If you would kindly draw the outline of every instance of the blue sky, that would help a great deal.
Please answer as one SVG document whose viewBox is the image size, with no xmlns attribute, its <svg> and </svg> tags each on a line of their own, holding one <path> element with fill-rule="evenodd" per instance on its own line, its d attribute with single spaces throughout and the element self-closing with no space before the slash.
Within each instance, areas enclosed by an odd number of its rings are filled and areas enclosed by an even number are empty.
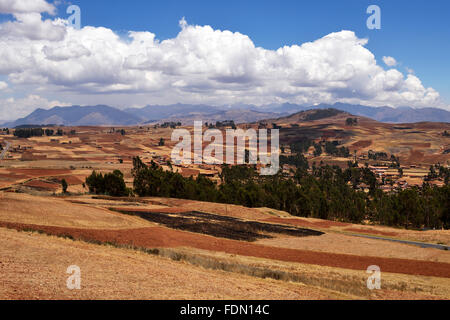
<svg viewBox="0 0 450 320">
<path fill-rule="evenodd" d="M 221 105 L 244 104 L 265 105 L 289 102 L 304 105 L 339 102 L 375 106 L 437 107 L 450 110 L 450 0 L 369 0 L 279 0 L 229 0 L 225 1 L 201 0 L 178 1 L 116 0 L 0 0 L 0 41 L 3 46 L 0 52 L 0 120 L 24 116 L 38 108 L 50 108 L 54 106 L 105 104 L 121 108 L 180 103 Z M 369 30 L 366 23 L 370 15 L 366 11 L 371 4 L 381 8 L 381 30 Z M 81 8 L 81 30 L 68 25 L 67 7 L 73 4 Z"/>
<path fill-rule="evenodd" d="M 399 63 L 398 70 L 404 72 L 406 67 L 412 69 L 426 87 L 430 86 L 437 90 L 446 101 L 450 104 L 450 14 L 450 0 L 390 0 L 386 1 L 374 0 L 306 0 L 269 0 L 232 0 L 222 1 L 200 0 L 178 1 L 174 0 L 158 1 L 137 0 L 121 1 L 95 0 L 80 0 L 70 2 L 79 5 L 82 10 L 82 25 L 104 26 L 119 32 L 151 30 L 161 40 L 175 37 L 179 31 L 178 21 L 184 16 L 190 24 L 209 25 L 216 29 L 235 31 L 248 35 L 256 45 L 269 49 L 276 49 L 283 46 L 313 41 L 330 33 L 346 29 L 355 31 L 358 37 L 370 39 L 367 46 L 375 55 L 377 60 L 381 60 L 383 56 L 393 56 Z M 370 4 L 376 4 L 381 8 L 382 18 L 381 30 L 368 30 L 365 22 L 369 16 L 365 11 Z M 63 12 L 59 12 L 62 17 L 68 16 Z"/>
</svg>

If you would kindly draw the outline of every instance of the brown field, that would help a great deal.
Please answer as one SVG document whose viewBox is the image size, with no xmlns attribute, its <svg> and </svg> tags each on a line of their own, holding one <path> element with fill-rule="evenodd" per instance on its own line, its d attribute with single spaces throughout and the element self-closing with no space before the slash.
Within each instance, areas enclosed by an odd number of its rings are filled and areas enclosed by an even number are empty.
<svg viewBox="0 0 450 320">
<path fill-rule="evenodd" d="M 111 228 L 109 229 L 141 227 L 150 225 L 146 221 L 129 216 L 107 211 L 106 209 L 93 207 L 87 207 L 75 204 L 70 204 L 65 200 L 43 197 L 36 197 L 25 194 L 5 193 L 0 192 L 0 200 L 1 204 L 0 215 L 0 221 L 29 224 L 38 224 L 48 226 L 75 227 L 90 229 L 93 228 Z"/>
<path fill-rule="evenodd" d="M 406 259 L 375 257 L 340 254 L 276 247 L 278 248 L 244 242 L 210 237 L 176 230 L 158 227 L 151 227 L 134 229 L 109 230 L 68 228 L 0 222 L 0 227 L 4 227 L 23 231 L 32 230 L 55 236 L 68 237 L 89 242 L 110 243 L 120 246 L 128 246 L 147 249 L 163 247 L 173 248 L 186 246 L 211 251 L 223 252 L 232 254 L 290 262 L 294 262 L 358 270 L 364 270 L 371 265 L 377 265 L 387 272 L 414 275 L 433 276 L 437 277 L 450 278 L 450 263 Z"/>
</svg>

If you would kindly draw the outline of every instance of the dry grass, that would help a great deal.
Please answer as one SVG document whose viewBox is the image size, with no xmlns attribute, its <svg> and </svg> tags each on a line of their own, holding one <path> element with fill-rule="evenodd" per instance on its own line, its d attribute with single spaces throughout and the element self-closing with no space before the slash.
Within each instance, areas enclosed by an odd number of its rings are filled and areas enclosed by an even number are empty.
<svg viewBox="0 0 450 320">
<path fill-rule="evenodd" d="M 0 282 L 0 299 L 325 299 L 350 298 L 345 295 L 328 290 L 303 285 L 253 277 L 220 271 L 211 271 L 182 262 L 178 262 L 136 251 L 105 246 L 101 246 L 41 235 L 0 229 L 0 234 L 5 243 L 0 248 L 1 263 Z M 66 270 L 69 265 L 78 265 L 81 269 L 81 290 L 68 290 L 66 286 L 67 277 Z"/>
<path fill-rule="evenodd" d="M 123 215 L 109 211 L 103 208 L 90 207 L 71 203 L 54 197 L 37 197 L 26 194 L 6 193 L 0 191 L 0 221 L 50 226 L 73 227 L 89 229 L 97 228 L 120 229 L 149 226 L 149 223 L 136 217 Z"/>
<path fill-rule="evenodd" d="M 429 277 L 387 273 L 382 270 L 382 290 L 371 291 L 367 289 L 366 283 L 368 275 L 364 270 L 360 271 L 331 267 L 276 261 L 260 258 L 256 258 L 188 248 L 178 249 L 171 253 L 162 252 L 163 255 L 178 257 L 185 257 L 193 263 L 199 265 L 203 265 L 213 269 L 223 269 L 255 276 L 272 277 L 284 281 L 298 282 L 310 286 L 325 288 L 358 298 L 367 299 L 450 299 L 450 278 Z"/>
</svg>

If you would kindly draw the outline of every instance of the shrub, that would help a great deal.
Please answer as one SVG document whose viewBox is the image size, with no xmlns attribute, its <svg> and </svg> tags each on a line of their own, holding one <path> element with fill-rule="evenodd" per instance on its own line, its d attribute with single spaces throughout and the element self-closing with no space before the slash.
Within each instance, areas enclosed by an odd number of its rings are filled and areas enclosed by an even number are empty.
<svg viewBox="0 0 450 320">
<path fill-rule="evenodd" d="M 111 173 L 107 173 L 104 175 L 101 173 L 97 173 L 94 170 L 91 175 L 86 178 L 86 183 L 91 193 L 100 194 L 104 194 L 112 196 L 128 196 L 130 192 L 127 188 L 124 180 L 122 172 L 118 170 L 115 170 Z"/>
<path fill-rule="evenodd" d="M 67 183 L 65 179 L 62 179 L 61 183 L 62 187 L 62 189 L 63 193 L 67 193 L 68 184 Z"/>
</svg>

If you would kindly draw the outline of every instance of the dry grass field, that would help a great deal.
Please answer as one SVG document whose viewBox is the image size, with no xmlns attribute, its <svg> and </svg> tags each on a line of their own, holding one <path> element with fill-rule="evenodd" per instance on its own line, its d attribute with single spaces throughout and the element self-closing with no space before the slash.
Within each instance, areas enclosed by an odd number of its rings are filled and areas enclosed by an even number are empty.
<svg viewBox="0 0 450 320">
<path fill-rule="evenodd" d="M 271 238 L 251 242 L 231 240 L 204 234 L 200 231 L 192 232 L 163 227 L 139 217 L 108 210 L 112 207 L 130 211 L 180 213 L 193 211 L 206 212 L 205 203 L 172 199 L 146 198 L 132 202 L 106 197 L 79 196 L 75 197 L 45 197 L 9 193 L 0 193 L 4 210 L 0 210 L 0 235 L 7 245 L 1 248 L 2 287 L 1 298 L 14 299 L 61 299 L 114 299 L 182 299 L 186 298 L 211 299 L 440 299 L 450 299 L 450 254 L 445 250 L 429 249 L 372 239 L 363 239 L 341 232 L 339 228 L 356 227 L 314 219 L 300 219 L 308 223 L 310 230 L 321 230 L 324 234 L 317 236 L 297 237 L 270 233 Z M 274 212 L 233 206 L 215 214 L 237 216 L 244 220 L 268 223 Z M 75 293 L 65 288 L 65 268 L 74 264 L 80 266 L 85 287 Z M 373 263 L 381 266 L 383 281 L 382 290 L 372 291 L 366 288 L 367 275 L 365 269 Z M 386 232 L 395 232 L 401 239 L 406 231 L 383 227 Z M 449 235 L 445 232 L 439 231 L 439 242 Z M 255 216 L 246 217 L 246 210 L 254 211 Z M 22 201 L 33 204 L 24 209 Z M 298 220 L 292 216 L 289 221 Z"/>
<path fill-rule="evenodd" d="M 0 271 L 0 299 L 193 299 L 329 299 L 350 298 L 350 296 L 329 290 L 293 283 L 253 277 L 229 272 L 209 270 L 182 262 L 173 261 L 167 258 L 149 255 L 138 251 L 84 243 L 32 233 L 19 232 L 12 230 L 0 229 L 0 236 L 2 240 Z M 78 265 L 81 270 L 81 290 L 69 290 L 66 285 L 67 276 L 66 269 L 72 265 Z"/>
</svg>

